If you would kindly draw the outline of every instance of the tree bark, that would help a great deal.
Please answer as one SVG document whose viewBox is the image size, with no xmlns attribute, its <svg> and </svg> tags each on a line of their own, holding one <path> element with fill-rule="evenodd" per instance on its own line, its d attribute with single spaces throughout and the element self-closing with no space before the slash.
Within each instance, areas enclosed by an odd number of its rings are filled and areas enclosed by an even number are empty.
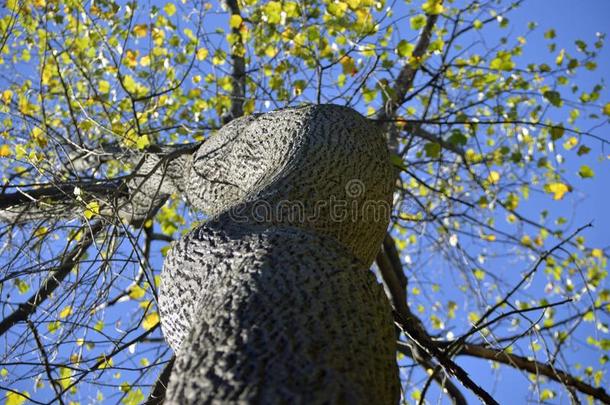
<svg viewBox="0 0 610 405">
<path fill-rule="evenodd" d="M 396 360 L 396 344 L 390 304 L 369 269 L 384 238 L 389 220 L 394 174 L 381 129 L 349 108 L 324 105 L 285 110 L 234 120 L 195 153 L 187 193 L 188 199 L 213 217 L 174 245 L 164 263 L 159 301 L 163 334 L 177 353 L 166 400 L 171 404 L 205 403 L 232 401 L 255 403 L 397 403 L 400 396 Z"/>
</svg>

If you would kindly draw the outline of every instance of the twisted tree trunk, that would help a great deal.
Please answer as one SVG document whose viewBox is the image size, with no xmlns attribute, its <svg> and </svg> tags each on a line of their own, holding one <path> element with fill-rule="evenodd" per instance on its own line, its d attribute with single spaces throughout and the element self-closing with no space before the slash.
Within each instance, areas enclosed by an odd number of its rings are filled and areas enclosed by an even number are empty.
<svg viewBox="0 0 610 405">
<path fill-rule="evenodd" d="M 369 270 L 388 226 L 394 174 L 381 130 L 353 110 L 339 106 L 323 105 L 283 110 L 232 121 L 194 154 L 186 195 L 191 203 L 213 217 L 174 245 L 164 265 L 159 302 L 164 336 L 178 354 L 168 390 L 168 402 L 177 404 L 240 401 L 259 403 L 397 403 L 399 395 L 394 329 L 389 302 Z"/>
</svg>

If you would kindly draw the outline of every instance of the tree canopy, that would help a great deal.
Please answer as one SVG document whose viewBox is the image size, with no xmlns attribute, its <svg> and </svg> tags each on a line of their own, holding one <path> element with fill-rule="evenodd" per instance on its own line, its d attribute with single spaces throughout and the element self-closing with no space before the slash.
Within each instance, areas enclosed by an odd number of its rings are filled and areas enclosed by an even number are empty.
<svg viewBox="0 0 610 405">
<path fill-rule="evenodd" d="M 605 159 L 610 102 L 602 98 L 604 81 L 585 88 L 578 81 L 596 70 L 605 34 L 560 47 L 555 29 L 541 30 L 535 22 L 513 28 L 510 19 L 515 8 L 528 8 L 527 1 L 377 0 L 271 1 L 110 1 L 7 0 L 0 11 L 0 165 L 3 173 L 0 200 L 0 385 L 6 404 L 100 402 L 135 404 L 144 401 L 173 355 L 162 337 L 156 305 L 159 275 L 168 246 L 207 215 L 192 209 L 179 186 L 167 187 L 163 177 L 177 175 L 190 154 L 224 124 L 237 117 L 305 103 L 345 104 L 384 126 L 398 176 L 391 225 L 374 270 L 387 288 L 400 330 L 398 360 L 405 403 L 422 403 L 446 396 L 459 403 L 471 395 L 458 369 L 467 356 L 471 378 L 493 396 L 493 377 L 515 369 L 527 377 L 516 381 L 529 388 L 532 401 L 610 401 L 605 367 L 608 359 L 610 294 L 607 284 L 607 247 L 588 244 L 586 233 L 591 224 L 572 221 L 570 204 L 581 184 L 595 177 L 594 157 Z M 547 45 L 524 58 L 532 38 L 542 38 Z"/>
</svg>

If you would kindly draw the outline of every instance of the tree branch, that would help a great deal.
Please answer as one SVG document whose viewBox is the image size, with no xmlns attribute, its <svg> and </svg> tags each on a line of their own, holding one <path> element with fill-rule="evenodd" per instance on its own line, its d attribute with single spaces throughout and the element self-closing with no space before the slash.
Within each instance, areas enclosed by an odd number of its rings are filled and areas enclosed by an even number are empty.
<svg viewBox="0 0 610 405">
<path fill-rule="evenodd" d="M 406 297 L 407 279 L 404 274 L 398 253 L 393 238 L 387 233 L 382 248 L 379 253 L 376 260 L 395 311 L 402 315 L 402 319 L 410 319 L 409 324 L 423 329 L 423 326 L 417 317 L 413 316 L 408 306 Z M 431 376 L 442 388 L 446 389 L 447 394 L 451 397 L 453 403 L 457 405 L 465 405 L 466 401 L 459 389 L 452 383 L 446 374 L 435 371 Z M 423 355 L 415 347 L 410 347 L 408 353 L 405 351 L 404 353 L 415 360 L 427 370 L 436 370 L 437 368 L 431 361 L 429 357 Z"/>
<path fill-rule="evenodd" d="M 544 363 L 521 356 L 507 353 L 503 350 L 491 348 L 479 345 L 468 344 L 464 344 L 455 355 L 466 355 L 490 360 L 505 364 L 538 375 L 543 375 L 568 387 L 572 387 L 583 393 L 591 396 L 605 403 L 610 403 L 610 395 L 601 387 L 594 387 L 580 380 L 564 371 L 558 369 L 548 364 Z"/>
<path fill-rule="evenodd" d="M 61 263 L 57 268 L 50 270 L 49 276 L 44 280 L 40 289 L 25 302 L 19 305 L 16 310 L 0 322 L 0 337 L 9 330 L 9 329 L 18 323 L 27 320 L 29 316 L 35 312 L 40 304 L 44 301 L 54 292 L 64 279 L 70 272 L 91 245 L 96 235 L 103 229 L 104 225 L 101 220 L 92 225 L 90 229 L 83 227 L 81 230 L 89 229 L 75 247 L 68 253 L 63 256 Z"/>
<path fill-rule="evenodd" d="M 176 357 L 174 354 L 162 371 L 154 385 L 148 398 L 144 405 L 161 405 L 164 401 L 168 384 Z"/>
<path fill-rule="evenodd" d="M 231 47 L 231 57 L 233 66 L 233 70 L 231 76 L 232 80 L 231 101 L 231 108 L 230 115 L 225 123 L 244 115 L 244 106 L 246 90 L 246 67 L 244 55 L 245 53 L 245 47 L 241 33 L 240 27 L 232 27 L 232 34 L 236 36 L 237 40 Z M 240 11 L 237 0 L 227 0 L 227 4 L 231 12 L 231 16 L 237 16 L 241 17 Z"/>
</svg>

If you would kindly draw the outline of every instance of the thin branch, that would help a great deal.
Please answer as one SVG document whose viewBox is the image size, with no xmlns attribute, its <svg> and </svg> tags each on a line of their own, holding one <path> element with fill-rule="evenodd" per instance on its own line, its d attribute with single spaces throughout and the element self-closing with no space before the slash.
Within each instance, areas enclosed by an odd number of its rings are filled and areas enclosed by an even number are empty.
<svg viewBox="0 0 610 405">
<path fill-rule="evenodd" d="M 85 232 L 82 238 L 74 248 L 63 256 L 60 265 L 54 269 L 50 270 L 50 274 L 43 282 L 39 290 L 25 302 L 19 305 L 16 310 L 0 322 L 0 337 L 18 323 L 24 321 L 37 310 L 38 306 L 43 302 L 54 292 L 64 279 L 71 271 L 92 244 L 95 237 L 104 227 L 103 222 L 99 221 L 92 225 L 89 232 Z M 87 228 L 81 228 L 82 231 Z"/>
<path fill-rule="evenodd" d="M 507 302 L 510 298 L 538 269 L 541 264 L 555 251 L 561 248 L 564 244 L 568 242 L 575 236 L 585 229 L 593 225 L 589 223 L 580 227 L 569 236 L 558 243 L 549 250 L 543 253 L 536 262 L 530 271 L 528 271 L 516 285 L 506 294 L 504 298 L 488 309 L 477 321 L 466 334 L 452 343 L 448 349 L 450 353 L 456 346 L 465 341 L 466 338 L 476 331 L 479 326 L 495 311 Z"/>
<path fill-rule="evenodd" d="M 426 24 L 422 29 L 417 43 L 414 49 L 411 57 L 415 63 L 410 63 L 410 61 L 406 61 L 395 82 L 392 90 L 384 108 L 377 113 L 376 119 L 382 123 L 388 129 L 388 124 L 383 121 L 393 120 L 397 111 L 404 102 L 407 94 L 412 87 L 422 58 L 429 46 L 433 30 L 438 18 L 438 14 L 428 14 L 426 18 Z M 397 146 L 397 132 L 392 130 L 387 130 L 391 137 L 388 141 L 389 145 L 395 150 Z"/>
<path fill-rule="evenodd" d="M 50 384 L 56 395 L 60 404 L 63 405 L 65 404 L 61 395 L 61 386 L 52 376 L 50 365 L 46 351 L 43 345 L 37 330 L 33 323 L 28 320 L 27 323 L 34 336 L 34 339 L 38 348 L 40 352 L 45 369 L 46 374 Z"/>
<path fill-rule="evenodd" d="M 504 351 L 479 345 L 464 344 L 455 355 L 466 355 L 490 360 L 505 364 L 538 375 L 543 375 L 553 380 L 574 388 L 584 394 L 589 395 L 607 404 L 610 403 L 610 395 L 601 387 L 594 387 L 563 371 L 544 363 L 521 356 L 507 353 Z"/>
</svg>

